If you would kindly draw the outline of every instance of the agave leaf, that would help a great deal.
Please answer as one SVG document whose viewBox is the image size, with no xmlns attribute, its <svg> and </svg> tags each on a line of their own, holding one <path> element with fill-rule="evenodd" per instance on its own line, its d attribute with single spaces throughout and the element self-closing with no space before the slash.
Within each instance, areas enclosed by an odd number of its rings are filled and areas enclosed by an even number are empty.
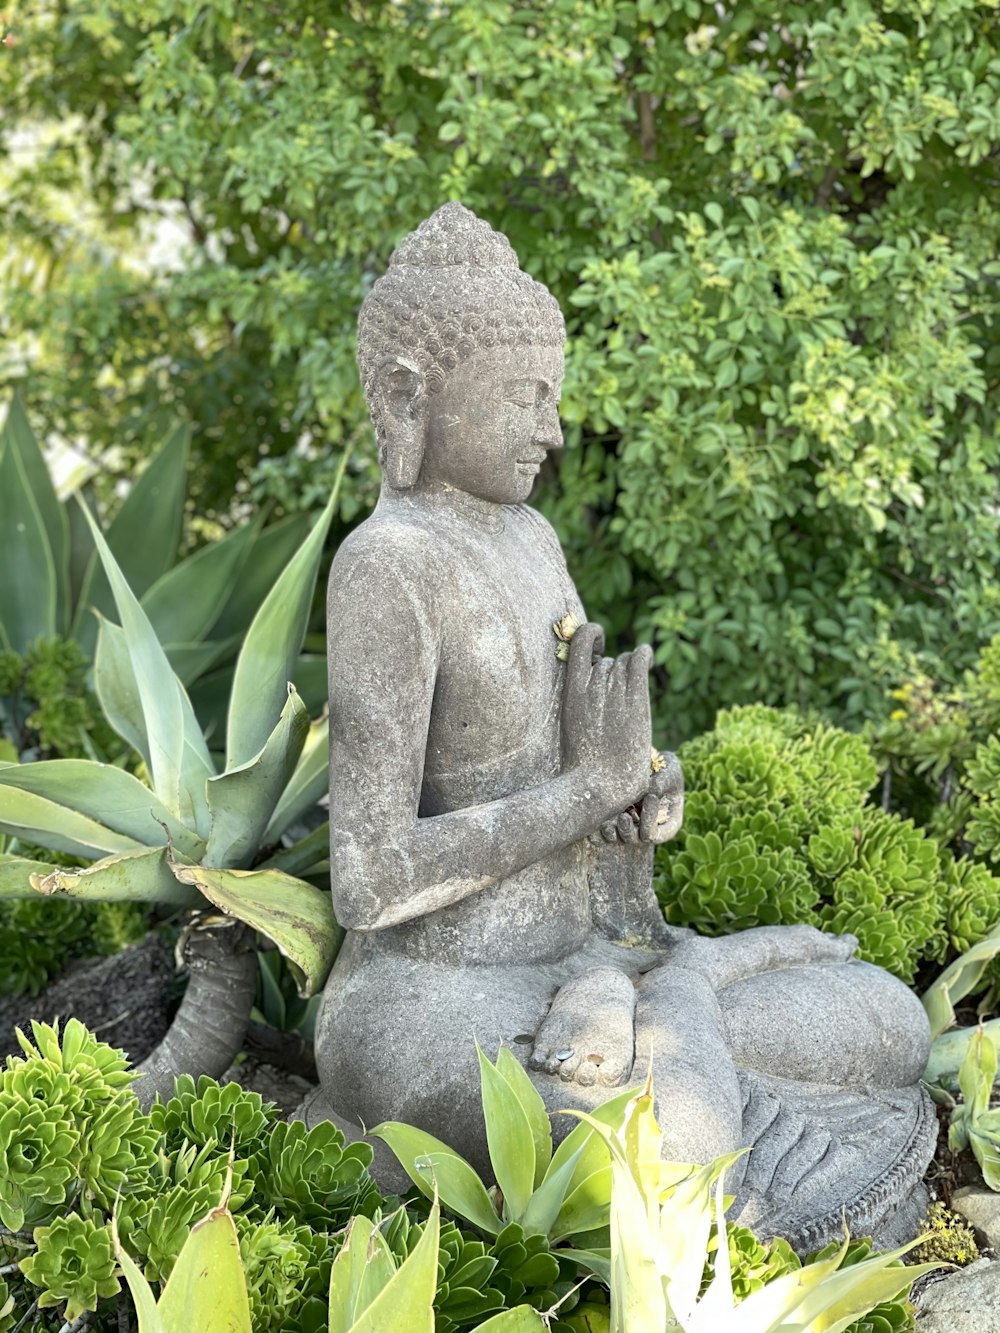
<svg viewBox="0 0 1000 1333">
<path fill-rule="evenodd" d="M 62 896 L 93 901 L 134 901 L 167 903 L 187 907 L 205 905 L 195 889 L 178 881 L 173 871 L 167 848 L 162 846 L 106 857 L 87 867 L 76 870 L 53 868 L 46 874 L 34 873 L 31 877 L 31 889 L 45 895 Z"/>
<path fill-rule="evenodd" d="M 348 1333 L 356 1327 L 356 1320 L 388 1284 L 396 1271 L 396 1263 L 380 1229 L 366 1217 L 356 1216 L 349 1222 L 346 1241 L 332 1266 L 329 1291 L 329 1328 L 332 1333 Z"/>
<path fill-rule="evenodd" d="M 518 1099 L 524 1112 L 530 1128 L 535 1152 L 535 1169 L 533 1188 L 537 1189 L 544 1178 L 552 1157 L 552 1142 L 551 1123 L 542 1099 L 525 1070 L 509 1047 L 502 1045 L 498 1053 L 496 1067 Z"/>
<path fill-rule="evenodd" d="M 612 1179 L 610 1160 L 605 1152 L 605 1164 L 578 1183 L 574 1183 L 578 1161 L 586 1150 L 582 1146 L 578 1151 L 579 1157 L 572 1159 L 574 1166 L 564 1199 L 550 1228 L 550 1241 L 555 1242 L 608 1224 Z M 545 1189 L 551 1175 L 543 1184 L 540 1191 Z M 599 1137 L 595 1137 L 595 1142 L 600 1143 Z"/>
<path fill-rule="evenodd" d="M 659 1243 L 660 1263 L 665 1276 L 665 1291 L 669 1309 L 684 1319 L 693 1314 L 699 1293 L 712 1222 L 712 1188 L 726 1169 L 743 1154 L 739 1152 L 720 1158 L 697 1170 L 677 1186 L 659 1211 Z"/>
<path fill-rule="evenodd" d="M 573 1261 L 582 1268 L 587 1269 L 598 1277 L 605 1285 L 610 1287 L 612 1267 L 610 1249 L 586 1249 L 573 1247 L 572 1252 Z"/>
<path fill-rule="evenodd" d="M 246 923 L 272 940 L 288 961 L 300 996 L 306 999 L 322 986 L 334 962 L 342 935 L 333 913 L 330 895 L 301 880 L 274 870 L 248 870 L 174 864 L 172 868 L 178 880 L 197 889 L 224 913 Z"/>
<path fill-rule="evenodd" d="M 252 545 L 260 530 L 262 518 L 259 514 L 251 522 L 244 524 L 165 571 L 141 598 L 141 603 L 162 644 L 196 644 L 206 639 L 235 587 Z M 227 637 L 237 641 L 234 635 Z"/>
<path fill-rule="evenodd" d="M 433 1302 L 437 1287 L 440 1214 L 436 1199 L 418 1243 L 382 1289 L 350 1327 L 350 1333 L 434 1333 L 434 1319 Z"/>
<path fill-rule="evenodd" d="M 67 629 L 78 624 L 80 617 L 80 599 L 94 551 L 94 544 L 82 508 L 92 507 L 92 493 L 88 487 L 82 486 L 76 489 L 80 496 L 91 496 L 91 504 L 81 505 L 68 500 L 62 507 L 67 520 L 69 539 L 68 549 L 69 567 L 69 600 Z"/>
<path fill-rule="evenodd" d="M 411 1179 L 428 1198 L 440 1197 L 446 1208 L 467 1220 L 486 1233 L 495 1236 L 501 1232 L 502 1223 L 480 1178 L 468 1162 L 442 1141 L 416 1127 L 397 1122 L 385 1122 L 368 1131 L 368 1137 L 377 1137 L 387 1144 Z"/>
<path fill-rule="evenodd" d="M 248 867 L 261 848 L 265 828 L 279 799 L 294 771 L 309 729 L 308 715 L 294 687 L 288 686 L 288 695 L 277 724 L 260 752 L 245 764 L 208 780 L 207 799 L 211 817 L 211 829 L 203 862 L 208 866 Z"/>
<path fill-rule="evenodd" d="M 113 1213 L 111 1221 L 111 1230 L 115 1256 L 131 1293 L 138 1317 L 138 1333 L 176 1333 L 166 1328 L 157 1308 L 155 1297 L 149 1284 L 142 1272 L 122 1247 L 117 1226 L 117 1213 Z"/>
<path fill-rule="evenodd" d="M 546 1326 L 538 1312 L 530 1306 L 521 1305 L 503 1311 L 477 1326 L 473 1333 L 545 1333 Z"/>
<path fill-rule="evenodd" d="M 949 1084 L 954 1080 L 967 1054 L 970 1040 L 981 1029 L 977 1026 L 947 1030 L 933 1041 L 927 1066 L 923 1075 L 923 1081 L 931 1086 Z M 993 1040 L 1000 1040 L 1000 1017 L 982 1024 L 982 1030 Z"/>
<path fill-rule="evenodd" d="M 182 683 L 186 686 L 230 657 L 241 641 L 235 636 L 222 640 L 210 639 L 199 642 L 168 642 L 164 644 L 164 651 L 171 666 Z"/>
<path fill-rule="evenodd" d="M 98 615 L 99 627 L 94 668 L 94 687 L 103 712 L 111 727 L 145 760 L 146 768 L 150 770 L 150 750 L 145 727 L 142 704 L 133 669 L 126 636 L 121 627 Z"/>
<path fill-rule="evenodd" d="M 872 1256 L 858 1264 L 840 1269 L 820 1286 L 811 1289 L 791 1316 L 796 1325 L 802 1329 L 821 1328 L 826 1333 L 842 1333 L 881 1302 L 894 1301 L 907 1296 L 913 1284 L 920 1276 L 945 1266 L 939 1263 L 890 1267 L 894 1261 L 919 1242 L 915 1241 L 901 1250 Z"/>
<path fill-rule="evenodd" d="M 317 804 L 329 788 L 329 722 L 326 716 L 311 724 L 297 765 L 276 806 L 265 831 L 263 841 L 265 845 L 276 842 L 285 831 L 308 810 Z"/>
<path fill-rule="evenodd" d="M 141 597 L 175 563 L 182 527 L 186 469 L 190 432 L 187 426 L 178 426 L 170 434 L 133 485 L 107 530 L 107 543 L 125 580 L 136 597 Z M 112 581 L 108 576 L 106 567 L 95 550 L 85 574 L 73 632 L 86 651 L 92 652 L 96 637 L 96 626 L 90 610 L 108 616 L 116 605 Z"/>
<path fill-rule="evenodd" d="M 930 1022 L 932 1041 L 956 1023 L 954 1005 L 968 994 L 978 983 L 990 962 L 1000 951 L 1000 926 L 972 947 L 946 968 L 924 994 L 922 1001 Z"/>
<path fill-rule="evenodd" d="M 97 821 L 73 809 L 11 785 L 0 784 L 0 832 L 50 849 L 85 858 L 99 857 L 103 854 L 140 850 L 143 845 L 136 839 L 113 831 Z"/>
<path fill-rule="evenodd" d="M 587 1117 L 582 1119 L 556 1148 L 547 1174 L 551 1174 L 558 1170 L 569 1157 L 576 1155 L 581 1145 L 585 1145 L 585 1152 L 577 1158 L 577 1166 L 572 1179 L 570 1189 L 574 1189 L 599 1169 L 608 1167 L 610 1163 L 608 1146 L 602 1134 L 595 1131 L 595 1123 L 607 1130 L 619 1129 L 623 1123 L 626 1109 L 636 1094 L 635 1089 L 623 1091 L 598 1107 Z"/>
<path fill-rule="evenodd" d="M 9 898 L 16 898 L 20 899 L 32 897 L 36 894 L 30 882 L 31 875 L 46 875 L 57 869 L 50 864 L 36 861 L 28 858 L 7 854 L 0 854 L 0 899 Z"/>
<path fill-rule="evenodd" d="M 208 813 L 204 784 L 214 770 L 200 727 L 181 683 L 175 675 L 146 616 L 127 583 L 93 517 L 87 513 L 92 535 L 110 584 L 121 621 L 140 703 L 154 789 L 162 801 L 202 836 L 207 836 Z"/>
<path fill-rule="evenodd" d="M 251 1333 L 250 1307 L 235 1225 L 226 1207 L 222 1204 L 191 1229 L 163 1290 L 158 1306 L 158 1312 L 167 1333 Z"/>
<path fill-rule="evenodd" d="M 553 1242 L 556 1238 L 552 1233 L 558 1217 L 561 1221 L 567 1192 L 572 1176 L 583 1148 L 581 1147 L 574 1156 L 566 1160 L 558 1170 L 547 1175 L 532 1195 L 519 1221 L 525 1233 L 545 1235 Z M 592 1230 L 608 1221 L 608 1209 L 606 1204 L 602 1215 L 589 1222 L 587 1229 Z M 563 1238 L 573 1232 L 561 1230 L 558 1238 Z"/>
<path fill-rule="evenodd" d="M 56 632 L 58 579 L 55 560 L 43 515 L 9 428 L 0 433 L 0 531 L 3 571 L 0 581 L 0 642 L 20 653 L 39 636 L 51 637 Z"/>
<path fill-rule="evenodd" d="M 511 1219 L 519 1221 L 526 1210 L 533 1191 L 535 1172 L 535 1150 L 532 1128 L 519 1098 L 500 1072 L 484 1055 L 477 1043 L 476 1047 L 480 1066 L 481 1092 L 489 1154 L 495 1177 L 504 1198 L 507 1211 Z"/>
<path fill-rule="evenodd" d="M 213 626 L 213 635 L 218 638 L 237 636 L 242 639 L 253 618 L 276 580 L 304 539 L 309 529 L 308 518 L 304 515 L 293 515 L 270 525 L 260 533 L 249 552 L 239 577 Z"/>
<path fill-rule="evenodd" d="M 347 457 L 345 453 L 329 502 L 310 533 L 277 580 L 252 621 L 236 664 L 227 719 L 226 768 L 233 768 L 248 761 L 261 750 L 267 739 L 270 719 L 279 711 L 305 636 L 323 543 L 335 510 L 340 483 Z"/>
<path fill-rule="evenodd" d="M 27 486 L 34 499 L 45 530 L 52 558 L 55 577 L 55 630 L 65 635 L 69 624 L 69 530 L 66 512 L 58 497 L 44 456 L 27 418 L 20 393 L 15 390 L 2 432 L 6 437 L 6 447 L 15 453 L 20 461 Z M 4 453 L 4 444 L 0 440 L 0 454 Z"/>
<path fill-rule="evenodd" d="M 96 821 L 107 829 L 149 846 L 162 845 L 168 836 L 177 851 L 186 858 L 198 860 L 206 848 L 204 842 L 183 824 L 159 801 L 154 793 L 134 776 L 114 766 L 81 759 L 57 759 L 20 765 L 0 766 L 0 787 L 8 786 L 35 794 Z"/>
<path fill-rule="evenodd" d="M 611 1284 L 612 1328 L 630 1333 L 662 1333 L 667 1326 L 668 1309 L 660 1276 L 656 1233 L 649 1226 L 645 1196 L 625 1161 L 613 1156 L 613 1183 L 610 1212 L 611 1240 Z"/>
<path fill-rule="evenodd" d="M 329 865 L 329 825 L 325 823 L 289 847 L 277 851 L 263 863 L 261 868 L 276 869 L 299 877 L 320 872 Z"/>
</svg>

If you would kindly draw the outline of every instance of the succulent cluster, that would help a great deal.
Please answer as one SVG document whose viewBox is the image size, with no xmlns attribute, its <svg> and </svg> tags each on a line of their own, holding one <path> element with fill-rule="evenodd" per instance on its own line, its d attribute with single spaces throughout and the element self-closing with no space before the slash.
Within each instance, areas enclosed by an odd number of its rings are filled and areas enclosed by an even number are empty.
<svg viewBox="0 0 1000 1333">
<path fill-rule="evenodd" d="M 980 1256 L 974 1230 L 964 1217 L 938 1201 L 930 1205 L 922 1223 L 922 1231 L 926 1233 L 926 1238 L 913 1253 L 914 1260 L 920 1262 L 938 1261 L 963 1267 L 975 1262 Z"/>
<path fill-rule="evenodd" d="M 942 961 L 958 941 L 990 928 L 989 885 L 961 863 L 946 872 L 962 880 L 967 892 L 951 906 L 945 867 L 938 843 L 910 821 L 886 813 L 868 799 L 878 771 L 865 740 L 790 710 L 778 711 L 757 705 L 720 712 L 715 729 L 681 749 L 687 787 L 684 828 L 674 843 L 661 850 L 656 887 L 669 920 L 715 935 L 762 924 L 814 923 L 831 932 L 858 935 L 860 957 L 883 966 L 910 983 L 924 960 Z"/>
<path fill-rule="evenodd" d="M 6 760 L 64 757 L 82 757 L 115 745 L 115 738 L 103 717 L 97 699 L 86 683 L 90 662 L 78 643 L 69 638 L 40 636 L 25 647 L 23 655 L 9 648 L 0 651 L 0 745 L 5 741 L 10 752 L 0 754 Z"/>
</svg>

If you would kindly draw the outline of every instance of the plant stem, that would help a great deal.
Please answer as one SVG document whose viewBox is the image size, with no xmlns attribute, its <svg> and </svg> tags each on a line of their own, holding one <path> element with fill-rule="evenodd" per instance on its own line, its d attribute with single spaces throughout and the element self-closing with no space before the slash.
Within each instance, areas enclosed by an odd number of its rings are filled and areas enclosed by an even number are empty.
<svg viewBox="0 0 1000 1333">
<path fill-rule="evenodd" d="M 186 1073 L 196 1078 L 203 1074 L 217 1078 L 226 1071 L 242 1047 L 256 988 L 257 966 L 253 932 L 239 923 L 227 923 L 223 926 L 196 926 L 184 946 L 183 956 L 190 973 L 189 984 L 175 1018 L 163 1040 L 138 1067 L 140 1077 L 133 1086 L 141 1104 L 147 1108 L 159 1094 L 164 1101 L 173 1095 L 175 1078 Z"/>
</svg>

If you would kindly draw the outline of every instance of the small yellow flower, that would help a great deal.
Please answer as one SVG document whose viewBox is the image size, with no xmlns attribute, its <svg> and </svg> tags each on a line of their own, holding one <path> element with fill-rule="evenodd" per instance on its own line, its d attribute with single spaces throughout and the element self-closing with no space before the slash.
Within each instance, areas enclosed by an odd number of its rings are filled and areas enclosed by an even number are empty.
<svg viewBox="0 0 1000 1333">
<path fill-rule="evenodd" d="M 667 765 L 662 753 L 652 746 L 651 751 L 650 773 L 654 774 L 660 771 Z"/>
</svg>

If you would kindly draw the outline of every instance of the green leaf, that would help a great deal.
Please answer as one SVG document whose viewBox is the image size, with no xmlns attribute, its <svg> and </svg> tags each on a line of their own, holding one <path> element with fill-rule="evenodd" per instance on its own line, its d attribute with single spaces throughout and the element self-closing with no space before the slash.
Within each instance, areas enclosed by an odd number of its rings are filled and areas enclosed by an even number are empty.
<svg viewBox="0 0 1000 1333">
<path fill-rule="evenodd" d="M 496 1067 L 518 1099 L 528 1122 L 535 1150 L 535 1167 L 533 1188 L 537 1189 L 544 1178 L 552 1156 L 552 1140 L 551 1123 L 542 1099 L 527 1073 L 509 1046 L 501 1045 L 497 1058 Z"/>
<path fill-rule="evenodd" d="M 982 977 L 988 965 L 1000 952 L 1000 927 L 997 927 L 946 968 L 924 994 L 922 1002 L 930 1022 L 932 1041 L 956 1023 L 955 1005 L 974 989 Z"/>
<path fill-rule="evenodd" d="M 34 499 L 47 536 L 55 574 L 55 628 L 57 633 L 65 634 L 69 626 L 69 526 L 65 508 L 58 498 L 45 458 L 27 418 L 20 393 L 14 392 L 2 432 L 6 437 L 6 444 L 19 458 L 28 487 Z M 4 450 L 4 443 L 0 440 L 0 455 Z"/>
<path fill-rule="evenodd" d="M 440 1213 L 436 1199 L 417 1245 L 381 1291 L 351 1326 L 350 1333 L 434 1333 L 434 1319 L 433 1302 L 437 1287 Z"/>
<path fill-rule="evenodd" d="M 113 729 L 142 757 L 148 770 L 150 767 L 150 755 L 140 696 L 133 669 L 126 636 L 121 627 L 99 616 L 99 628 L 94 668 L 94 687 L 104 715 Z"/>
<path fill-rule="evenodd" d="M 192 1228 L 172 1269 L 159 1301 L 158 1312 L 168 1333 L 251 1333 L 250 1307 L 236 1229 L 231 1216 L 225 1206 L 220 1206 Z"/>
<path fill-rule="evenodd" d="M 274 870 L 241 870 L 174 864 L 174 874 L 181 883 L 195 887 L 221 911 L 246 923 L 272 940 L 288 961 L 300 995 L 306 999 L 323 985 L 336 957 L 342 935 L 333 913 L 330 895 L 303 881 Z"/>
<path fill-rule="evenodd" d="M 241 570 L 239 578 L 213 627 L 214 638 L 226 638 L 237 635 L 242 638 L 275 581 L 304 539 L 309 529 L 308 518 L 304 515 L 295 515 L 270 525 L 257 536 Z"/>
<path fill-rule="evenodd" d="M 357 1317 L 388 1282 L 395 1271 L 395 1263 L 381 1232 L 369 1218 L 359 1214 L 349 1221 L 345 1241 L 332 1264 L 329 1288 L 329 1333 L 351 1333 Z"/>
<path fill-rule="evenodd" d="M 278 801 L 264 834 L 263 843 L 269 844 L 277 841 L 284 832 L 308 810 L 314 807 L 329 789 L 329 724 L 326 716 L 310 725 L 297 766 Z"/>
<path fill-rule="evenodd" d="M 202 836 L 207 836 L 208 814 L 204 784 L 214 771 L 202 732 L 183 687 L 169 664 L 150 623 L 125 580 L 105 540 L 88 510 L 87 515 L 98 553 L 110 582 L 121 622 L 140 706 L 154 790 L 165 804 Z"/>
<path fill-rule="evenodd" d="M 24 899 L 33 897 L 36 892 L 29 881 L 32 875 L 45 876 L 57 868 L 49 864 L 10 854 L 0 854 L 0 899 L 9 898 Z"/>
<path fill-rule="evenodd" d="M 367 1137 L 377 1137 L 387 1144 L 411 1179 L 429 1199 L 438 1195 L 447 1209 L 464 1218 L 485 1233 L 495 1236 L 499 1234 L 503 1225 L 481 1180 L 470 1164 L 441 1140 L 413 1126 L 397 1122 L 385 1122 L 368 1131 Z"/>
<path fill-rule="evenodd" d="M 259 852 L 264 832 L 278 801 L 294 771 L 309 729 L 309 718 L 294 687 L 289 687 L 287 699 L 279 720 L 259 754 L 241 766 L 208 780 L 207 799 L 211 817 L 211 828 L 203 861 L 206 866 L 248 867 Z"/>
<path fill-rule="evenodd" d="M 199 859 L 205 849 L 204 842 L 183 824 L 160 802 L 152 791 L 130 773 L 111 765 L 78 759 L 58 759 L 20 765 L 0 766 L 0 785 L 28 791 L 92 819 L 106 828 L 148 846 L 163 845 L 169 835 L 176 850 L 187 859 Z"/>
<path fill-rule="evenodd" d="M 164 643 L 164 651 L 168 661 L 178 678 L 185 687 L 230 658 L 239 645 L 239 636 L 223 640 L 210 639 L 197 643 Z"/>
<path fill-rule="evenodd" d="M 0 436 L 0 553 L 2 557 L 2 578 L 0 582 L 0 643 L 20 653 L 39 636 L 55 635 L 58 580 L 55 561 L 42 512 L 30 486 L 24 464 L 13 444 L 10 430 L 6 426 Z"/>
<path fill-rule="evenodd" d="M 28 842 L 76 856 L 94 858 L 110 853 L 142 850 L 142 845 L 137 839 L 115 832 L 96 821 L 72 809 L 31 792 L 8 785 L 0 785 L 0 831 Z"/>
<path fill-rule="evenodd" d="M 292 875 L 303 876 L 321 868 L 329 863 L 329 824 L 325 823 L 289 847 L 277 851 L 262 864 L 262 868 L 270 868 L 280 870 Z"/>
<path fill-rule="evenodd" d="M 277 580 L 253 620 L 236 663 L 227 721 L 226 768 L 232 768 L 246 762 L 263 747 L 270 729 L 269 719 L 280 711 L 305 636 L 323 544 L 336 507 L 339 484 L 347 457 L 346 453 L 329 501 L 307 538 Z"/>
<path fill-rule="evenodd" d="M 477 1044 L 481 1081 L 481 1090 L 487 1140 L 491 1162 L 497 1183 L 503 1195 L 507 1214 L 512 1220 L 520 1221 L 533 1194 L 535 1171 L 535 1149 L 532 1128 L 519 1098 L 503 1076 L 485 1056 Z"/>
<path fill-rule="evenodd" d="M 175 875 L 166 846 L 105 857 L 86 868 L 75 869 L 52 868 L 47 874 L 35 873 L 31 880 L 32 889 L 40 894 L 103 902 L 125 901 L 140 902 L 157 902 L 186 907 L 204 906 L 204 902 L 195 888 L 180 882 Z"/>
<path fill-rule="evenodd" d="M 141 598 L 141 604 L 161 642 L 165 644 L 197 644 L 206 639 L 237 583 L 252 546 L 260 531 L 261 521 L 258 515 L 254 520 L 239 527 L 167 570 Z"/>
<path fill-rule="evenodd" d="M 137 479 L 108 527 L 107 543 L 127 584 L 137 598 L 141 598 L 175 562 L 182 529 L 186 468 L 190 438 L 190 428 L 182 425 L 174 429 Z M 96 638 L 96 625 L 90 611 L 108 615 L 116 604 L 111 582 L 96 551 L 84 580 L 74 633 L 86 651 L 91 652 Z"/>
<path fill-rule="evenodd" d="M 477 1326 L 474 1333 L 544 1333 L 546 1326 L 538 1312 L 530 1306 L 522 1305 L 503 1311 Z"/>
<path fill-rule="evenodd" d="M 582 1146 L 575 1155 L 563 1162 L 559 1169 L 547 1175 L 533 1194 L 519 1222 L 526 1235 L 539 1234 L 555 1240 L 556 1236 L 551 1234 L 556 1224 L 557 1218 L 561 1220 L 567 1193 L 579 1155 L 584 1150 Z M 574 1231 L 593 1230 L 608 1223 L 608 1208 L 606 1204 L 603 1213 L 586 1225 L 560 1231 L 559 1239 Z M 610 1195 L 610 1170 L 607 1190 Z"/>
<path fill-rule="evenodd" d="M 117 1212 L 112 1217 L 111 1227 L 115 1256 L 131 1293 L 138 1319 L 138 1333 L 175 1333 L 175 1330 L 166 1329 L 157 1307 L 155 1297 L 149 1284 L 142 1272 L 124 1250 L 121 1244 L 117 1226 Z"/>
</svg>

